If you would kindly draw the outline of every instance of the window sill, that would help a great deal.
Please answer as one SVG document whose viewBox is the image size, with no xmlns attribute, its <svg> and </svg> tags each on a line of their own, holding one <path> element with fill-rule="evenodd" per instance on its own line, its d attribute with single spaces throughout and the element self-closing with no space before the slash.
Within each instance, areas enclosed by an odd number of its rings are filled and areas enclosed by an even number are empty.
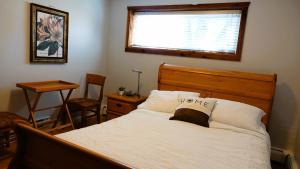
<svg viewBox="0 0 300 169">
<path fill-rule="evenodd" d="M 239 54 L 235 54 L 216 52 L 217 53 L 210 52 L 206 52 L 187 50 L 180 50 L 162 49 L 150 48 L 132 47 L 125 47 L 125 52 L 145 53 L 152 54 L 166 55 L 175 56 L 185 57 L 202 58 L 215 59 L 220 60 L 239 61 L 240 61 L 240 57 L 241 58 Z"/>
</svg>

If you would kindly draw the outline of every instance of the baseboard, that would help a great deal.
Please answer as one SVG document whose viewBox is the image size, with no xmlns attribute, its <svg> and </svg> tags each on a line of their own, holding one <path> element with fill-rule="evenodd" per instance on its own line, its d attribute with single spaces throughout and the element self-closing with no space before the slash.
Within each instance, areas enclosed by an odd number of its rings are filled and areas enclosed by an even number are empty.
<svg viewBox="0 0 300 169">
<path fill-rule="evenodd" d="M 299 169 L 298 165 L 296 161 L 293 153 L 288 151 L 285 151 L 289 154 L 289 158 L 287 159 L 285 167 L 289 167 L 289 165 L 291 169 Z M 286 168 L 284 169 L 288 169 L 290 168 Z"/>
<path fill-rule="evenodd" d="M 294 156 L 293 152 L 279 148 L 275 147 L 272 147 L 271 150 L 271 160 L 281 164 L 284 166 L 284 169 L 300 169 L 298 166 Z"/>
<path fill-rule="evenodd" d="M 271 160 L 278 163 L 283 164 L 284 164 L 286 155 L 285 151 L 283 149 L 275 147 L 272 147 L 271 150 Z"/>
<path fill-rule="evenodd" d="M 103 115 L 107 115 L 106 114 L 107 105 L 101 105 L 101 112 L 99 112 Z"/>
</svg>

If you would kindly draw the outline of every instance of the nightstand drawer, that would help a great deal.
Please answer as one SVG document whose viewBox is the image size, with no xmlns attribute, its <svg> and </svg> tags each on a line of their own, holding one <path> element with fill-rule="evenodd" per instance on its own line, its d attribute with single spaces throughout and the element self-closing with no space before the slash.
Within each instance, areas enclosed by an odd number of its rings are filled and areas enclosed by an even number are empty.
<svg viewBox="0 0 300 169">
<path fill-rule="evenodd" d="M 107 115 L 108 120 L 110 120 L 121 116 L 124 114 L 118 114 L 114 112 L 108 111 L 107 112 L 108 117 Z"/>
<path fill-rule="evenodd" d="M 131 104 L 116 100 L 110 99 L 108 99 L 108 105 L 107 103 L 108 109 L 108 111 L 112 111 L 121 113 L 125 114 L 128 113 L 133 110 L 136 109 L 136 106 L 135 106 Z"/>
</svg>

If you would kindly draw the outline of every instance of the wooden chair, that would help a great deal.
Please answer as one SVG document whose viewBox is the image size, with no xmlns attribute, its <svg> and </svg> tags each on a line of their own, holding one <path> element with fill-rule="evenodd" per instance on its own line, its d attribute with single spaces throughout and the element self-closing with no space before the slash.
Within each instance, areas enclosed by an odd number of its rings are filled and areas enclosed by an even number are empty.
<svg viewBox="0 0 300 169">
<path fill-rule="evenodd" d="M 84 97 L 82 98 L 75 98 L 71 99 L 68 101 L 68 105 L 70 109 L 71 112 L 80 111 L 81 111 L 81 127 L 83 127 L 87 125 L 87 118 L 92 116 L 95 115 L 97 116 L 97 122 L 100 123 L 100 116 L 101 104 L 103 96 L 103 90 L 106 77 L 101 75 L 91 74 L 87 74 L 86 77 L 86 83 Z M 97 99 L 88 98 L 89 92 L 89 86 L 91 85 L 96 85 L 100 86 L 100 91 Z M 87 112 L 92 112 L 96 113 L 90 116 L 87 116 Z"/>
</svg>

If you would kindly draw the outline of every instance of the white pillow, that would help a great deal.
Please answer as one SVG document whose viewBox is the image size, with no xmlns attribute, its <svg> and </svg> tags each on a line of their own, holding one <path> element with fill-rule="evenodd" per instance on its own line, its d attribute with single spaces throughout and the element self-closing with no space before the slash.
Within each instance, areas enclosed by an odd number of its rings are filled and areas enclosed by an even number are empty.
<svg viewBox="0 0 300 169">
<path fill-rule="evenodd" d="M 156 90 L 152 90 L 149 96 L 146 101 L 139 105 L 138 104 L 138 109 L 145 109 L 162 112 L 173 113 L 178 105 L 180 105 L 180 103 L 178 100 L 179 97 L 199 97 L 200 95 L 200 93 L 193 92 L 177 91 L 166 91 Z"/>
<path fill-rule="evenodd" d="M 213 112 L 212 110 L 211 120 L 222 123 L 249 130 L 255 131 L 259 131 L 261 127 L 261 119 L 265 113 L 264 112 L 264 111 L 256 107 L 246 104 L 238 102 L 220 99 L 217 99 L 217 101 L 215 105 Z"/>
</svg>

